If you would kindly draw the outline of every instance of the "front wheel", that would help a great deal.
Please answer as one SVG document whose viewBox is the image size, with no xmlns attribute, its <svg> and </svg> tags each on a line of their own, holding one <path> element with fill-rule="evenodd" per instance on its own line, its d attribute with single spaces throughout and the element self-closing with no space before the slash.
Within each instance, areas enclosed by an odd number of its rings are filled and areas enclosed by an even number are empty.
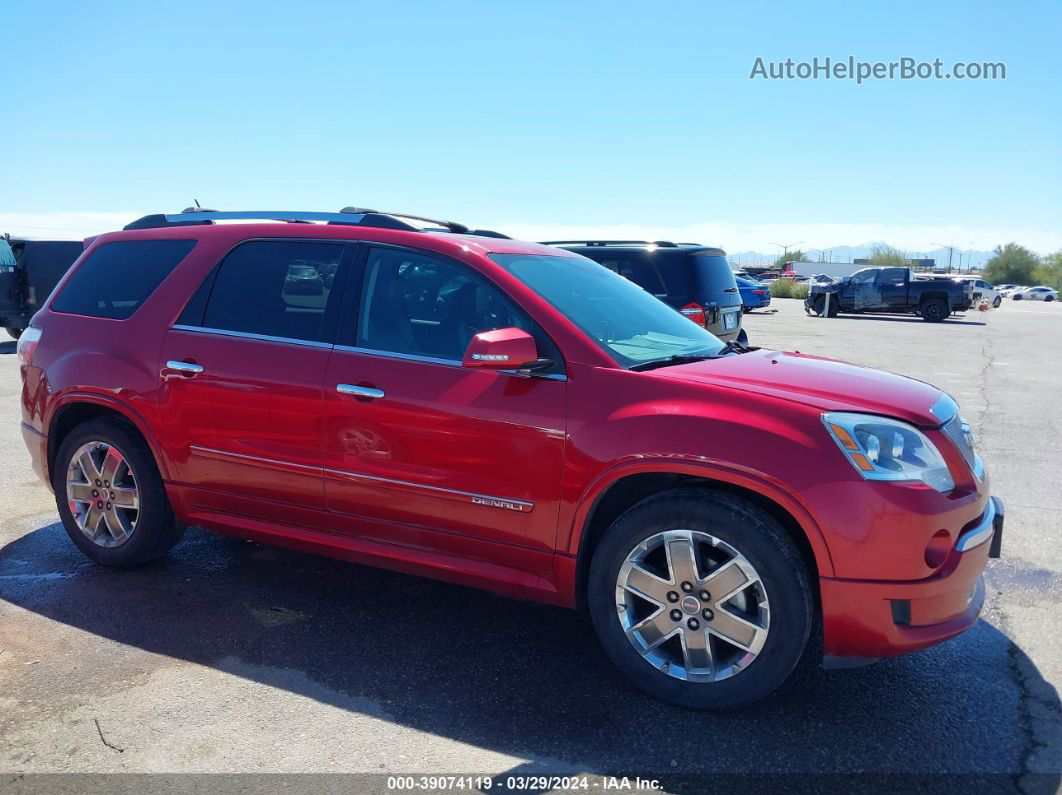
<svg viewBox="0 0 1062 795">
<path fill-rule="evenodd" d="M 108 419 L 95 419 L 79 425 L 64 438 L 57 453 L 53 473 L 53 486 L 60 518 L 74 543 L 91 560 L 105 565 L 133 566 L 164 555 L 180 539 L 181 529 L 176 523 L 158 470 L 149 448 L 136 432 L 122 422 Z"/>
<path fill-rule="evenodd" d="M 812 623 L 812 595 L 805 566 L 791 539 L 773 518 L 755 506 L 731 495 L 706 489 L 680 489 L 646 499 L 625 512 L 606 533 L 593 557 L 588 587 L 588 604 L 600 642 L 613 663 L 636 685 L 658 699 L 697 709 L 716 710 L 738 707 L 763 698 L 784 682 L 804 653 Z"/>
<path fill-rule="evenodd" d="M 9 335 L 15 339 L 18 340 L 24 331 L 24 329 L 19 327 L 7 327 L 6 330 Z"/>
<path fill-rule="evenodd" d="M 1046 302 L 1051 302 L 1055 300 L 1055 296 L 1049 295 L 1044 298 L 1045 303 Z"/>
</svg>

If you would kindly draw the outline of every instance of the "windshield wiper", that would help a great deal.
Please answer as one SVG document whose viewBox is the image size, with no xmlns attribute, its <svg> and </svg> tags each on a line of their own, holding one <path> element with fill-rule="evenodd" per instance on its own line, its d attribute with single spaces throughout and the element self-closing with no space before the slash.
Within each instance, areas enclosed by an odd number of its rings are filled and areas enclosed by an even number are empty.
<svg viewBox="0 0 1062 795">
<path fill-rule="evenodd" d="M 677 354 L 661 359 L 652 360 L 632 365 L 628 368 L 633 371 L 644 371 L 668 366 L 691 363 L 713 359 L 720 358 L 722 355 L 711 355 L 703 354 L 699 355 L 681 354 Z"/>
</svg>

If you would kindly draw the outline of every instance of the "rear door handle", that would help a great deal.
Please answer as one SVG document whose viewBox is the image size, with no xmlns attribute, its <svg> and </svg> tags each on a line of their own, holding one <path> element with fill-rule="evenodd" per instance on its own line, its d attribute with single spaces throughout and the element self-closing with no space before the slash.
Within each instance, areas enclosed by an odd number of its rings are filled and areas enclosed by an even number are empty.
<svg viewBox="0 0 1062 795">
<path fill-rule="evenodd" d="M 377 399 L 385 397 L 385 391 L 372 387 L 347 384 L 338 384 L 336 388 L 338 393 L 346 395 L 371 399 Z"/>
<path fill-rule="evenodd" d="M 176 371 L 190 377 L 194 376 L 204 371 L 203 365 L 188 362 L 173 360 L 166 361 L 166 369 Z"/>
</svg>

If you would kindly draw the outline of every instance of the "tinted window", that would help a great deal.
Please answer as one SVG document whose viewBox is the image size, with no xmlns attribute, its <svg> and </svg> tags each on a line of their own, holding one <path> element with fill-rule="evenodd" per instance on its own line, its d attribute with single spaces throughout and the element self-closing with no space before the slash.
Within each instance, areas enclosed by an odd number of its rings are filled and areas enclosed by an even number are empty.
<svg viewBox="0 0 1062 795">
<path fill-rule="evenodd" d="M 366 266 L 361 305 L 358 315 L 356 346 L 372 350 L 460 361 L 472 337 L 477 333 L 501 328 L 518 327 L 534 333 L 530 319 L 495 288 L 487 284 L 464 268 L 417 252 L 374 248 L 370 252 Z"/>
<path fill-rule="evenodd" d="M 295 241 L 256 241 L 243 244 L 230 253 L 220 265 L 210 293 L 202 323 L 204 327 L 298 340 L 326 341 L 330 334 L 325 325 L 326 311 L 332 303 L 333 289 L 344 248 L 342 244 Z"/>
<path fill-rule="evenodd" d="M 740 299 L 726 297 L 736 293 L 736 282 L 730 265 L 724 254 L 712 252 L 694 252 L 690 255 L 691 265 L 696 275 L 698 287 L 697 299 L 704 303 L 718 303 L 725 305 L 740 303 Z"/>
<path fill-rule="evenodd" d="M 196 244 L 194 240 L 149 240 L 112 242 L 97 247 L 73 274 L 51 305 L 52 311 L 104 318 L 123 319 L 130 317 Z"/>
<path fill-rule="evenodd" d="M 880 275 L 879 282 L 883 284 L 898 285 L 902 285 L 907 275 L 907 270 L 903 268 L 886 268 L 880 271 Z"/>
<path fill-rule="evenodd" d="M 667 291 L 659 273 L 649 254 L 640 252 L 630 254 L 626 253 L 616 254 L 609 253 L 596 260 L 606 267 L 640 286 L 655 295 L 665 295 Z"/>
</svg>

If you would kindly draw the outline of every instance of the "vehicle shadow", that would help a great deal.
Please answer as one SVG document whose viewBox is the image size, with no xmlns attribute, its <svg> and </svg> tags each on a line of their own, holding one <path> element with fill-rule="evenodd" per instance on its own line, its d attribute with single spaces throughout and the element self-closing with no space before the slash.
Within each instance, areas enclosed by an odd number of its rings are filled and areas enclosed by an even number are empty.
<svg viewBox="0 0 1062 795">
<path fill-rule="evenodd" d="M 16 353 L 17 341 L 10 338 L 6 340 L 0 341 L 0 354 L 11 354 Z"/>
<path fill-rule="evenodd" d="M 831 319 L 858 320 L 915 323 L 927 323 L 922 318 L 905 315 L 881 313 L 873 314 L 843 314 Z M 941 322 L 948 325 L 963 325 L 984 326 L 988 324 L 984 321 L 950 317 Z"/>
<path fill-rule="evenodd" d="M 587 619 L 580 613 L 510 600 L 463 588 L 191 530 L 169 558 L 137 569 L 118 570 L 87 564 L 58 523 L 35 529 L 0 549 L 0 600 L 110 641 L 220 670 L 429 733 L 532 760 L 516 772 L 584 772 L 602 775 L 653 773 L 672 791 L 704 791 L 704 779 L 690 779 L 689 773 L 740 774 L 948 772 L 974 774 L 1005 786 L 1021 768 L 1025 744 L 1023 701 L 1028 687 L 1050 688 L 1030 662 L 1022 673 L 1037 680 L 1019 687 L 1011 665 L 1025 655 L 985 620 L 944 647 L 863 668 L 827 673 L 812 665 L 802 666 L 780 692 L 753 707 L 725 714 L 696 713 L 657 702 L 632 689 L 602 655 Z M 91 683 L 70 681 L 63 685 L 70 693 Z M 451 772 L 467 772 L 455 758 Z"/>
</svg>

